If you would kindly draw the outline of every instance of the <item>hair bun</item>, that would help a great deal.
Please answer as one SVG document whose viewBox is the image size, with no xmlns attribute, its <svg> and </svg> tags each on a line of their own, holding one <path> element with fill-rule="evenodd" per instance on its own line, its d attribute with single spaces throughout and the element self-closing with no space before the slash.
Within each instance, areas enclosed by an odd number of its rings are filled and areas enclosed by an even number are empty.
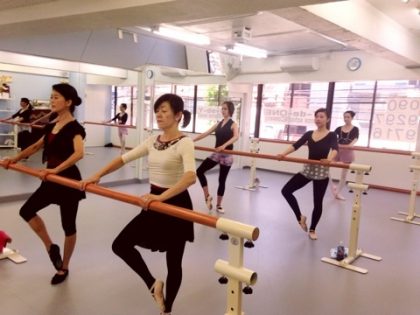
<svg viewBox="0 0 420 315">
<path fill-rule="evenodd" d="M 72 103 L 76 106 L 79 106 L 82 102 L 81 98 L 78 96 L 76 96 L 73 101 Z"/>
</svg>

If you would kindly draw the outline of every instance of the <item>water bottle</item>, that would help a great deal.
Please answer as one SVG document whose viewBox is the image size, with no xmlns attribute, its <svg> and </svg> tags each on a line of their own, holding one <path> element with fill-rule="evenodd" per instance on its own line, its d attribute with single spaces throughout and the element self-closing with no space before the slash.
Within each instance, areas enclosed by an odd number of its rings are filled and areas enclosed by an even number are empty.
<svg viewBox="0 0 420 315">
<path fill-rule="evenodd" d="M 339 244 L 337 247 L 336 256 L 336 260 L 339 261 L 343 260 L 345 257 L 345 246 L 344 248 L 343 243 L 341 240 Z"/>
</svg>

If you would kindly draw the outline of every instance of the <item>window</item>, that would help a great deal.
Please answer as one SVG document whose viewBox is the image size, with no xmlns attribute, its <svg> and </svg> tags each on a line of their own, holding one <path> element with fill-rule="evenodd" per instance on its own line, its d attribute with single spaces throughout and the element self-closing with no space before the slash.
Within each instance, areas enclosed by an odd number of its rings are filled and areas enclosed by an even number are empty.
<svg viewBox="0 0 420 315">
<path fill-rule="evenodd" d="M 219 120 L 221 116 L 219 106 L 219 85 L 197 85 L 197 107 L 195 128 L 195 132 L 200 133 L 207 131 L 211 127 Z"/>
<path fill-rule="evenodd" d="M 328 91 L 328 83 L 303 83 L 299 84 L 268 84 L 263 87 L 262 106 L 260 130 L 260 138 L 287 140 L 294 141 L 301 137 L 307 130 L 313 129 L 314 113 L 318 108 L 326 106 L 326 102 Z"/>
<path fill-rule="evenodd" d="M 367 146 L 369 141 L 370 119 L 371 121 L 373 98 L 374 100 L 375 81 L 358 81 L 356 82 L 339 82 L 335 83 L 334 100 L 333 100 L 331 120 L 331 125 L 330 129 L 333 131 L 338 127 L 344 125 L 343 115 L 345 111 L 350 110 L 354 111 L 356 115 L 353 120 L 353 125 L 359 128 L 359 138 L 356 145 L 363 146 Z"/>
<path fill-rule="evenodd" d="M 376 99 L 372 124 L 372 128 L 370 146 L 374 147 L 414 151 L 416 146 L 417 135 L 420 113 L 420 81 L 399 80 L 397 81 L 378 81 L 376 93 Z"/>
<path fill-rule="evenodd" d="M 127 108 L 126 112 L 128 116 L 127 124 L 132 125 L 136 125 L 136 117 L 137 95 L 137 87 L 131 86 L 113 86 L 113 92 L 114 96 L 112 101 L 111 116 L 114 117 L 119 111 L 119 106 L 123 103 L 127 104 Z"/>
</svg>

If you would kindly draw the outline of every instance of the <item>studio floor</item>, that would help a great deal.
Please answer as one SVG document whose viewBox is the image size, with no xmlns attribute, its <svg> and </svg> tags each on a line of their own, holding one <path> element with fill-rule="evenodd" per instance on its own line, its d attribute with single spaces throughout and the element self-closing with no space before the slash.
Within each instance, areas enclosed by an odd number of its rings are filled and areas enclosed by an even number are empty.
<svg viewBox="0 0 420 315">
<path fill-rule="evenodd" d="M 224 204 L 226 217 L 259 227 L 262 232 L 253 249 L 245 249 L 244 266 L 259 273 L 253 295 L 243 295 L 243 312 L 249 315 L 364 315 L 372 314 L 391 315 L 416 315 L 420 313 L 420 286 L 418 264 L 420 260 L 420 226 L 406 224 L 390 220 L 399 211 L 407 211 L 408 195 L 375 190 L 362 197 L 362 209 L 358 244 L 362 251 L 382 257 L 380 262 L 364 258 L 357 259 L 355 265 L 368 269 L 368 273 L 364 275 L 324 263 L 320 258 L 329 256 L 330 249 L 342 241 L 348 246 L 353 194 L 345 193 L 346 201 L 334 200 L 329 189 L 324 200 L 324 212 L 317 229 L 319 240 L 313 241 L 301 230 L 280 191 L 290 175 L 258 170 L 258 177 L 263 185 L 269 186 L 253 192 L 234 188 L 248 183 L 249 169 L 233 169 L 228 178 Z M 39 185 L 39 180 L 13 171 L 0 168 L 0 229 L 8 232 L 13 239 L 10 247 L 18 249 L 29 261 L 20 265 L 7 260 L 0 260 L 0 314 L 9 315 L 159 315 L 158 311 L 143 282 L 111 250 L 111 243 L 118 233 L 140 210 L 134 206 L 91 194 L 80 204 L 78 218 L 78 240 L 67 280 L 58 286 L 50 286 L 50 279 L 55 272 L 40 241 L 17 213 L 26 196 Z M 219 276 L 213 269 L 216 259 L 227 259 L 227 243 L 220 240 L 217 230 L 195 224 L 195 242 L 187 244 L 183 265 L 183 282 L 174 306 L 172 315 L 224 315 L 226 306 L 226 287 L 218 283 Z M 103 183 L 114 184 L 112 189 L 136 195 L 146 193 L 149 188 L 147 183 L 131 181 L 135 169 L 130 165 L 104 179 Z M 117 149 L 92 148 L 80 165 L 83 176 L 88 176 L 119 153 Z M 44 219 L 54 241 L 62 245 L 63 237 L 57 206 L 50 206 L 40 213 Z M 140 249 L 156 278 L 166 279 L 165 255 Z M 310 217 L 312 206 L 312 188 L 310 184 L 296 194 L 304 214 Z M 189 189 L 196 211 L 207 213 L 200 186 L 198 182 Z M 208 176 L 211 193 L 217 190 L 217 172 L 210 172 Z M 39 158 L 35 157 L 24 163 L 33 167 L 39 166 Z M 162 234 L 168 231 L 155 231 Z"/>
</svg>

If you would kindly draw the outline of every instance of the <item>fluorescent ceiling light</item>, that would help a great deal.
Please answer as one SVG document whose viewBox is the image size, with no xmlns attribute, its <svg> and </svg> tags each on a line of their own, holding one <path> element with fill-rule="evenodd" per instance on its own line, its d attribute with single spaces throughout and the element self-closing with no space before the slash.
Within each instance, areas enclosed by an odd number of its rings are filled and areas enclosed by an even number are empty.
<svg viewBox="0 0 420 315">
<path fill-rule="evenodd" d="M 267 51 L 263 49 L 258 48 L 251 46 L 238 43 L 236 43 L 232 46 L 226 46 L 226 50 L 231 53 L 236 54 L 243 56 L 258 58 L 267 58 Z"/>
<path fill-rule="evenodd" d="M 207 36 L 200 34 L 188 31 L 182 28 L 166 25 L 160 25 L 157 29 L 153 29 L 153 33 L 169 38 L 198 45 L 210 45 L 210 40 Z"/>
</svg>

